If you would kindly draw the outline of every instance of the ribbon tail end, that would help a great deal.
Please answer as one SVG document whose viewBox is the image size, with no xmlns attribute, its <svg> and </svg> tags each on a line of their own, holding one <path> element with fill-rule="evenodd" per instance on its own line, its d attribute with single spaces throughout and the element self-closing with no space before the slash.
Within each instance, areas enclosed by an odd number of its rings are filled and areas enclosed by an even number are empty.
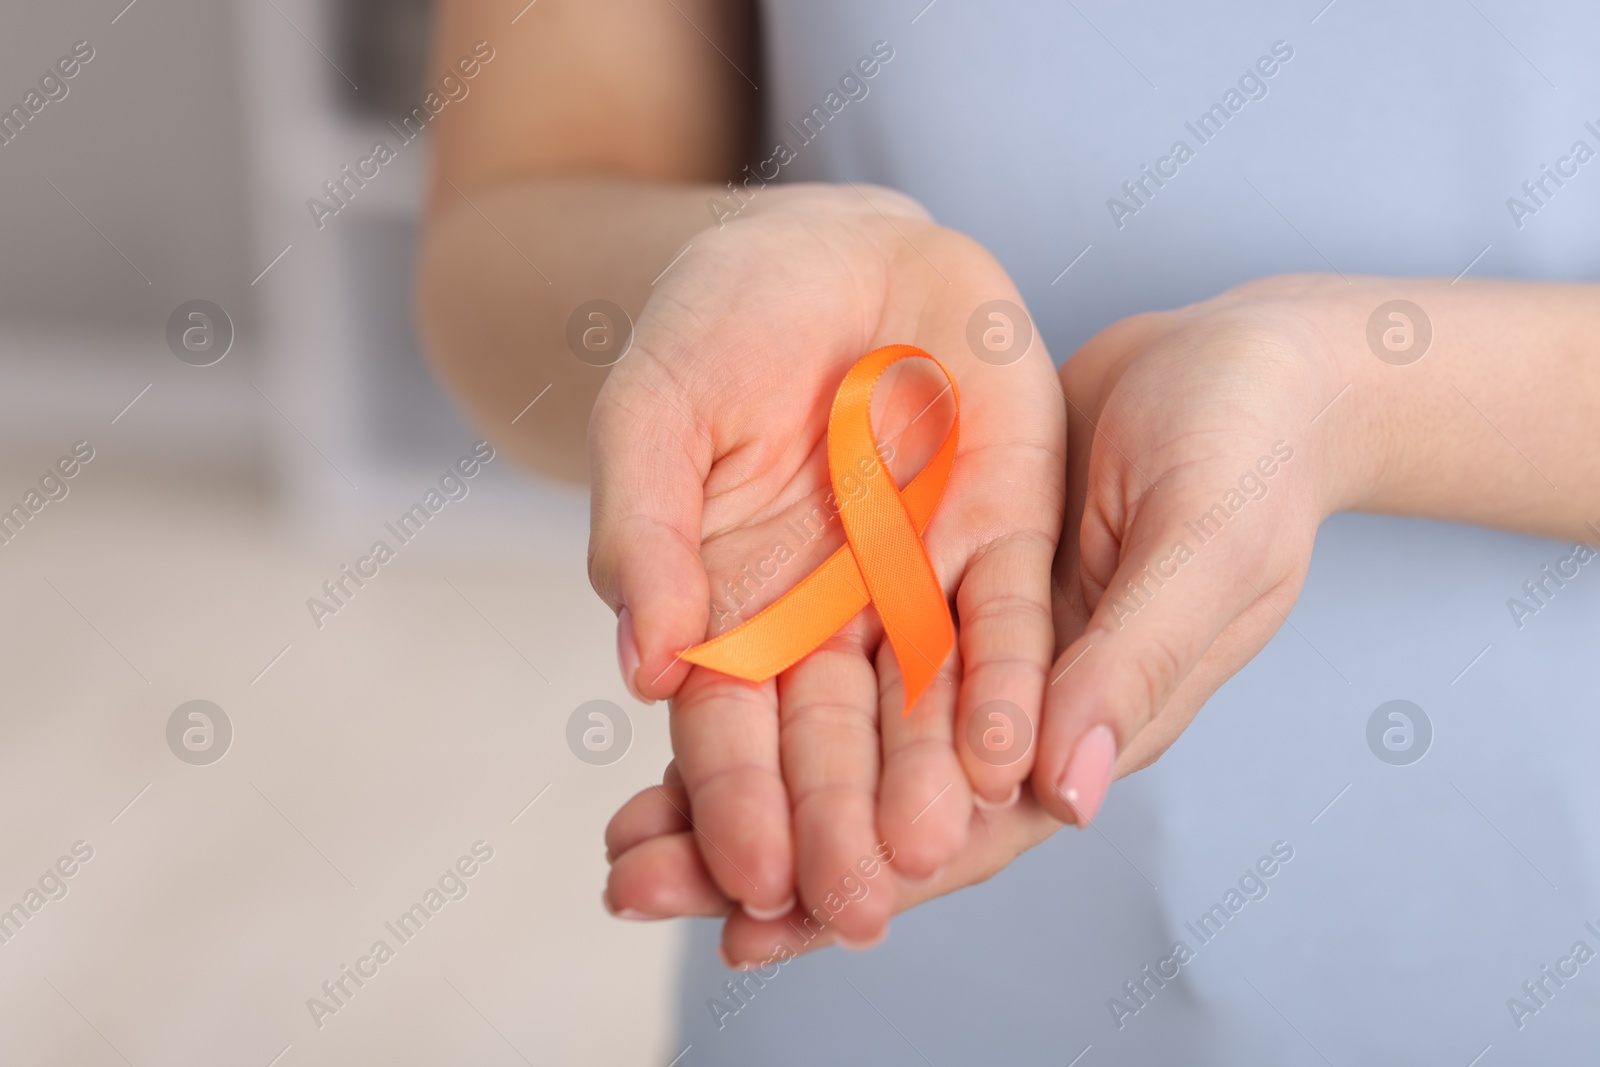
<svg viewBox="0 0 1600 1067">
<path fill-rule="evenodd" d="M 741 668 L 738 664 L 728 661 L 716 656 L 696 655 L 685 653 L 678 657 L 683 661 L 755 684 L 763 683 L 774 676 L 774 672 L 764 672 L 758 669 Z"/>
</svg>

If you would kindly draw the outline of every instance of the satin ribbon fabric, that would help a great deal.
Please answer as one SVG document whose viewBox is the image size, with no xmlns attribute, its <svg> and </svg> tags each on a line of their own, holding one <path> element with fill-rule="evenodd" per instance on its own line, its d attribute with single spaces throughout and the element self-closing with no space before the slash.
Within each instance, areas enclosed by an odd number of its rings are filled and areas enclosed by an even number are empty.
<svg viewBox="0 0 1600 1067">
<path fill-rule="evenodd" d="M 798 662 L 839 630 L 871 603 L 882 621 L 904 679 L 906 715 L 932 682 L 954 645 L 954 627 L 948 602 L 920 537 L 936 511 L 952 469 L 958 442 L 959 392 L 950 372 L 927 352 L 912 345 L 889 345 L 871 352 L 856 363 L 841 381 L 830 413 L 827 438 L 830 476 L 847 542 L 784 596 L 744 623 L 681 654 L 684 660 L 753 682 L 765 681 Z M 932 459 L 902 491 L 897 487 L 882 461 L 870 425 L 871 396 L 881 376 L 893 363 L 912 358 L 928 359 L 943 372 L 955 401 L 956 418 Z"/>
</svg>

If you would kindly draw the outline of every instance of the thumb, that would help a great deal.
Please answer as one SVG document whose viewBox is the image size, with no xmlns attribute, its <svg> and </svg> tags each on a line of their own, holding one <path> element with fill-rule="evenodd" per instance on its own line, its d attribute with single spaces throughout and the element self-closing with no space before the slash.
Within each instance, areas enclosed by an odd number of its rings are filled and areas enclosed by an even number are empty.
<svg viewBox="0 0 1600 1067">
<path fill-rule="evenodd" d="M 618 614 L 618 657 L 625 684 L 635 697 L 646 703 L 672 696 L 692 667 L 677 655 L 705 637 L 709 620 L 709 583 L 700 552 L 704 485 L 711 458 L 709 442 L 688 415 L 659 400 L 642 410 L 618 402 L 607 388 L 598 401 L 590 424 L 591 524 L 588 565 L 592 587 Z"/>
<path fill-rule="evenodd" d="M 1118 550 L 1114 533 L 1086 514 L 1081 546 L 1088 561 L 1099 551 L 1118 561 L 1084 632 L 1063 651 L 1049 674 L 1034 783 L 1040 805 L 1058 819 L 1085 827 L 1098 811 L 1115 773 L 1117 758 L 1158 714 L 1220 636 L 1268 587 L 1262 583 L 1264 541 L 1246 526 L 1265 532 L 1267 515 L 1214 515 L 1203 503 L 1192 508 L 1169 500 L 1159 505 L 1152 499 Z"/>
</svg>

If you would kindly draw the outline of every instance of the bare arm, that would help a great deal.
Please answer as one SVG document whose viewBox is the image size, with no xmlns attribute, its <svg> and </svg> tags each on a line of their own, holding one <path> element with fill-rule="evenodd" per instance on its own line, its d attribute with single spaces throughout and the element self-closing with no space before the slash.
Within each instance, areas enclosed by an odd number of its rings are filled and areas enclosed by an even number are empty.
<svg viewBox="0 0 1600 1067">
<path fill-rule="evenodd" d="M 1360 488 L 1334 503 L 1370 511 L 1443 518 L 1555 537 L 1600 540 L 1586 524 L 1600 522 L 1600 285 L 1526 282 L 1356 279 L 1353 285 L 1324 282 L 1334 293 L 1318 326 L 1323 339 L 1349 369 L 1348 413 L 1333 408 L 1317 424 L 1343 417 L 1349 424 L 1340 434 L 1360 460 L 1355 472 Z M 1433 335 L 1428 352 L 1413 364 L 1395 366 L 1377 358 L 1366 343 L 1364 328 L 1375 308 L 1396 297 L 1411 300 L 1426 313 Z M 1403 322 L 1379 316 L 1403 332 Z M 1391 337 L 1396 344 L 1407 340 L 1401 331 Z"/>
<path fill-rule="evenodd" d="M 433 68 L 440 76 L 482 40 L 496 51 L 465 100 L 441 113 L 416 298 L 421 331 L 438 370 L 494 439 L 534 468 L 575 482 L 585 479 L 584 439 L 591 408 L 607 372 L 584 364 L 567 349 L 567 317 L 586 300 L 609 299 L 637 318 L 655 278 L 692 235 L 711 223 L 706 200 L 739 172 L 755 110 L 755 90 L 734 67 L 753 73 L 756 53 L 751 9 L 745 0 L 541 0 L 521 13 L 525 0 L 444 0 L 439 9 Z M 529 415 L 510 422 L 547 385 L 549 390 Z"/>
</svg>

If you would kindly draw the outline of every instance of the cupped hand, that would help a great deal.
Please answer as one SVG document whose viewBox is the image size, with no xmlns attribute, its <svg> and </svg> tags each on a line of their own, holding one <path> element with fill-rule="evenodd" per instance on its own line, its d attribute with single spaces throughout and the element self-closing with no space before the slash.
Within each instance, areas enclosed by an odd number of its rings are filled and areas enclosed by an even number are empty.
<svg viewBox="0 0 1600 1067">
<path fill-rule="evenodd" d="M 1032 790 L 1010 810 L 973 809 L 965 843 L 936 878 L 884 880 L 881 904 L 895 912 L 985 879 L 1068 822 L 1084 826 L 1097 813 L 1111 779 L 1151 763 L 1174 740 L 1218 686 L 1254 656 L 1283 622 L 1304 577 L 1316 529 L 1324 516 L 1352 498 L 1355 467 L 1341 441 L 1329 448 L 1332 420 L 1321 418 L 1343 387 L 1319 330 L 1332 281 L 1304 278 L 1259 282 L 1187 309 L 1126 319 L 1091 339 L 1060 372 L 1069 412 L 1068 514 L 1053 574 L 1057 659 L 1050 672 Z M 654 914 L 727 915 L 722 945 L 726 959 L 754 965 L 830 943 L 835 936 L 808 937 L 807 913 L 769 921 L 736 912 L 703 865 L 681 813 L 681 780 L 671 767 L 665 783 L 636 795 L 614 818 L 606 836 L 613 867 L 609 899 L 621 910 L 648 899 Z"/>
<path fill-rule="evenodd" d="M 1345 282 L 1316 276 L 1265 279 L 1175 312 L 1134 316 L 1102 331 L 1068 361 L 1060 378 L 1069 403 L 1069 528 L 1055 563 L 1061 652 L 1051 671 L 1032 786 L 1040 803 L 1060 820 L 1084 824 L 1094 817 L 1112 779 L 1148 765 L 1169 747 L 1216 689 L 1259 652 L 1287 618 L 1307 572 L 1317 529 L 1326 516 L 1357 498 L 1358 449 L 1332 439 L 1340 420 L 1324 416 L 1346 387 L 1326 331 L 1339 320 Z"/>
<path fill-rule="evenodd" d="M 632 350 L 611 373 L 591 418 L 592 529 L 589 570 L 596 589 L 619 613 L 619 656 L 629 688 L 644 700 L 669 697 L 678 782 L 659 791 L 648 825 L 685 827 L 716 896 L 761 921 L 820 905 L 867 860 L 888 861 L 897 878 L 926 879 L 957 854 L 967 837 L 975 795 L 997 805 L 1015 801 L 1032 761 L 993 766 L 956 741 L 971 708 L 1004 699 L 1037 726 L 1046 669 L 1055 647 L 1049 606 L 1050 568 L 1063 513 L 1065 427 L 1062 400 L 1042 341 L 1006 365 L 979 359 L 967 341 L 968 320 L 981 303 L 1021 299 L 1003 269 L 974 241 L 934 224 L 918 205 L 897 193 L 869 187 L 800 186 L 762 190 L 738 220 L 700 234 L 660 281 L 640 318 Z M 804 577 L 843 541 L 827 467 L 826 429 L 835 390 L 847 369 L 865 353 L 888 343 L 914 344 L 937 356 L 956 380 L 960 394 L 959 447 L 952 476 L 923 542 L 958 618 L 958 646 L 917 706 L 904 713 L 898 666 L 871 608 L 813 653 L 768 683 L 750 684 L 680 661 L 683 650 L 750 617 Z M 874 424 L 889 474 L 904 486 L 943 439 L 953 414 L 950 394 L 932 366 L 914 359 L 892 367 L 874 395 Z M 614 874 L 608 904 L 646 917 L 684 914 L 684 887 L 642 878 L 620 890 Z M 859 944 L 879 937 L 896 901 L 887 888 L 840 917 L 832 933 Z"/>
</svg>

